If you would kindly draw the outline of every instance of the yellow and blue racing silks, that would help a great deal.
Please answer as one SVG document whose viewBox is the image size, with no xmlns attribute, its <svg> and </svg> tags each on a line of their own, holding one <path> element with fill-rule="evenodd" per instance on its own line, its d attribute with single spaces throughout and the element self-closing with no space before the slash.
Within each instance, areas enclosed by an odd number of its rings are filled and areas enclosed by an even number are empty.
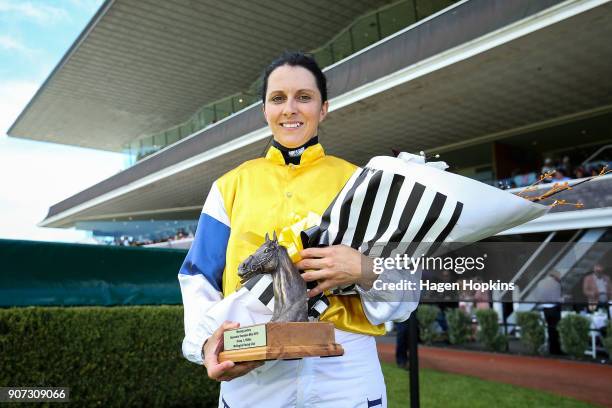
<svg viewBox="0 0 612 408">
<path fill-rule="evenodd" d="M 339 158 L 325 155 L 321 144 L 315 144 L 307 148 L 302 154 L 299 165 L 286 164 L 280 151 L 273 146 L 269 150 L 266 157 L 248 161 L 227 173 L 214 182 L 203 207 L 194 241 L 180 270 L 179 276 L 184 306 L 185 330 L 186 334 L 183 344 L 183 353 L 189 360 L 202 364 L 201 348 L 204 342 L 216 328 L 205 322 L 206 313 L 224 298 L 230 296 L 240 288 L 240 280 L 237 274 L 238 265 L 262 244 L 248 237 L 262 237 L 267 233 L 278 232 L 313 213 L 321 215 L 354 172 L 357 167 Z M 350 332 L 373 335 L 384 335 L 383 319 L 371 324 L 359 295 L 329 296 L 330 304 L 319 320 L 332 321 L 336 328 Z M 373 309 L 380 309 L 380 305 L 374 305 Z"/>
</svg>

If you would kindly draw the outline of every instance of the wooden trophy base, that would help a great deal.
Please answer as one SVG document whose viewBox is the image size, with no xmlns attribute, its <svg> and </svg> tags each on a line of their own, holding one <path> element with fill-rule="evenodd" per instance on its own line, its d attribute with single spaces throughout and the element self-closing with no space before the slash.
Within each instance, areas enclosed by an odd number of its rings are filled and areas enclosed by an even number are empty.
<svg viewBox="0 0 612 408">
<path fill-rule="evenodd" d="M 229 361 L 237 362 L 284 359 L 294 359 L 314 356 L 327 357 L 343 355 L 344 351 L 341 345 L 335 343 L 334 327 L 332 323 L 326 322 L 273 322 L 265 324 L 244 327 L 224 332 L 224 350 L 219 355 L 218 362 Z"/>
</svg>

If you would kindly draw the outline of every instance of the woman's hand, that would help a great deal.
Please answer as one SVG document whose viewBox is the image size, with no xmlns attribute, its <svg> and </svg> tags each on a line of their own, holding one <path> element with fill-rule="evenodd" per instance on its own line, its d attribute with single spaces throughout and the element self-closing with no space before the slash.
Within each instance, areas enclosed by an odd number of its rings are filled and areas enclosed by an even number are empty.
<svg viewBox="0 0 612 408">
<path fill-rule="evenodd" d="M 249 362 L 235 363 L 231 361 L 226 361 L 219 363 L 218 359 L 218 355 L 223 347 L 223 332 L 227 330 L 239 328 L 239 323 L 226 321 L 217 329 L 205 343 L 203 347 L 204 362 L 209 378 L 218 381 L 229 381 L 233 379 L 244 375 L 263 364 L 263 362 Z"/>
<path fill-rule="evenodd" d="M 335 245 L 333 246 L 318 248 L 307 248 L 300 252 L 302 260 L 295 264 L 301 270 L 305 270 L 302 276 L 305 281 L 318 281 L 318 285 L 309 291 L 309 297 L 313 297 L 321 293 L 326 290 L 340 286 L 344 286 L 356 283 L 364 289 L 369 290 L 378 276 L 373 271 L 373 264 L 372 260 L 351 247 L 344 245 Z"/>
</svg>

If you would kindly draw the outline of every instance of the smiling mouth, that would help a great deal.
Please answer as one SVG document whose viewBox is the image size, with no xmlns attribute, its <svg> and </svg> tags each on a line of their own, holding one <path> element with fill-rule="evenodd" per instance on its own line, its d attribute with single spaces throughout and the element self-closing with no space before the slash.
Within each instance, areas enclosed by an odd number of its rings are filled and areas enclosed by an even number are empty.
<svg viewBox="0 0 612 408">
<path fill-rule="evenodd" d="M 301 127 L 305 124 L 302 122 L 287 122 L 283 123 L 280 123 L 281 127 L 288 129 L 296 129 Z"/>
</svg>

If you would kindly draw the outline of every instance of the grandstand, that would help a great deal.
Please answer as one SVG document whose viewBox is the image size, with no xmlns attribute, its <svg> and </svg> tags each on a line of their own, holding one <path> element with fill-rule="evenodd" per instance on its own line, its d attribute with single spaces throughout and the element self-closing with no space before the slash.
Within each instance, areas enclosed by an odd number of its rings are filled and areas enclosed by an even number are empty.
<svg viewBox="0 0 612 408">
<path fill-rule="evenodd" d="M 88 229 L 100 236 L 136 236 L 146 242 L 172 233 L 172 225 L 186 229 L 197 221 L 207 191 L 214 179 L 243 161 L 263 155 L 271 136 L 263 118 L 257 89 L 259 73 L 267 63 L 287 48 L 311 51 L 324 68 L 330 85 L 330 115 L 321 128 L 320 139 L 327 152 L 363 166 L 371 156 L 390 154 L 391 149 L 415 152 L 439 153 L 454 172 L 495 185 L 521 186 L 556 161 L 566 177 L 583 178 L 612 159 L 612 78 L 609 74 L 612 52 L 612 2 L 601 0 L 469 0 L 333 1 L 274 2 L 270 0 L 215 2 L 107 0 L 10 128 L 9 136 L 121 152 L 131 157 L 131 167 L 52 206 L 41 226 Z M 558 238 L 591 246 L 562 279 L 573 287 L 595 262 L 610 264 L 611 253 L 595 244 L 610 240 L 612 221 L 612 176 L 604 176 L 562 196 L 565 200 L 585 203 L 583 208 L 559 206 L 540 219 L 503 233 L 513 240 L 540 240 L 543 245 Z M 536 270 L 529 278 L 544 276 L 547 270 Z M 555 268 L 553 255 L 542 263 Z"/>
</svg>

